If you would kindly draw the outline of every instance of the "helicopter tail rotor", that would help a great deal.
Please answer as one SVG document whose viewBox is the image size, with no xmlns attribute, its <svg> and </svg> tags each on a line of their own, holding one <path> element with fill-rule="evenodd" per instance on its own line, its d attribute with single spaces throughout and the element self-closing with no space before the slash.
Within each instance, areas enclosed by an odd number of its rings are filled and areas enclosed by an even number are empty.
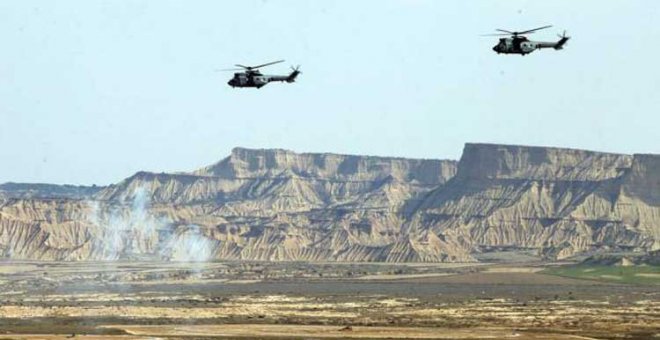
<svg viewBox="0 0 660 340">
<path fill-rule="evenodd" d="M 557 36 L 561 39 L 555 44 L 554 49 L 559 50 L 563 49 L 563 47 L 570 38 L 570 37 L 566 35 L 566 31 L 565 30 L 562 34 Z"/>
<path fill-rule="evenodd" d="M 294 82 L 298 75 L 300 75 L 302 72 L 299 70 L 300 66 L 301 65 L 297 65 L 296 67 L 291 66 L 291 69 L 292 71 L 286 80 L 289 84 L 290 83 Z"/>
</svg>

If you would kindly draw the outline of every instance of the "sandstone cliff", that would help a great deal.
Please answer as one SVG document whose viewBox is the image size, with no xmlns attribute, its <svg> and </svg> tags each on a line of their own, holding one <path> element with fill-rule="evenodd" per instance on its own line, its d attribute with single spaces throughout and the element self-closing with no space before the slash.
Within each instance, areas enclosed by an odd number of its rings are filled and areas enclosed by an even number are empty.
<svg viewBox="0 0 660 340">
<path fill-rule="evenodd" d="M 429 230 L 445 239 L 460 242 L 468 249 L 476 250 L 498 248 L 538 248 L 545 256 L 562 258 L 582 252 L 598 250 L 623 250 L 644 251 L 660 247 L 660 204 L 654 200 L 660 190 L 657 174 L 660 169 L 660 156 L 632 156 L 563 149 L 479 144 L 467 144 L 458 167 L 458 173 L 449 183 L 429 193 L 419 205 L 406 209 L 411 228 Z"/>
<path fill-rule="evenodd" d="M 73 195 L 69 191 L 50 188 L 47 195 L 27 195 L 7 190 L 0 192 L 0 256 L 14 258 L 80 260 L 129 258 L 198 261 L 217 259 L 363 261 L 474 261 L 478 254 L 491 251 L 524 249 L 549 258 L 559 258 L 596 251 L 645 251 L 660 248 L 660 155 L 622 155 L 565 149 L 482 144 L 467 144 L 460 162 L 325 154 L 300 154 L 284 150 L 256 150 L 235 148 L 230 156 L 215 164 L 189 173 L 173 174 L 138 173 L 117 184 Z"/>
</svg>

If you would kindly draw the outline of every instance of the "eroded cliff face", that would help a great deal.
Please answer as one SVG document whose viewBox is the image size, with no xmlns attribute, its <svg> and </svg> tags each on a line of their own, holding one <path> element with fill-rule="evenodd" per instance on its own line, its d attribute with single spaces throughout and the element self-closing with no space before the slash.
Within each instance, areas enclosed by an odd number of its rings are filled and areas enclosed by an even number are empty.
<svg viewBox="0 0 660 340">
<path fill-rule="evenodd" d="M 425 229 L 454 242 L 462 242 L 466 248 L 476 251 L 497 248 L 533 248 L 548 257 L 562 258 L 588 251 L 619 250 L 645 251 L 659 247 L 660 225 L 660 205 L 653 198 L 658 192 L 657 176 L 648 173 L 660 171 L 657 161 L 660 156 L 631 156 L 562 149 L 480 144 L 467 144 L 458 167 L 458 173 L 449 183 L 429 193 L 419 205 L 408 211 L 411 229 Z"/>
<path fill-rule="evenodd" d="M 600 181 L 621 176 L 623 172 L 631 167 L 633 156 L 579 150 L 542 147 L 487 144 L 466 144 L 459 166 L 459 177 L 468 180 L 499 179 L 514 179 L 564 181 Z"/>
<path fill-rule="evenodd" d="M 444 182 L 453 176 L 456 170 L 454 161 L 427 160 L 330 154 L 306 153 L 295 153 L 287 150 L 275 149 L 265 149 L 257 150 L 241 148 L 234 148 L 230 156 L 216 164 L 194 171 L 196 175 L 233 178 L 276 177 L 289 172 L 305 177 L 349 181 L 372 181 L 391 176 L 401 181 L 432 185 Z"/>
<path fill-rule="evenodd" d="M 299 154 L 282 150 L 253 150 L 236 148 L 230 156 L 216 164 L 187 174 L 159 174 L 140 172 L 116 185 L 109 186 L 94 195 L 93 199 L 78 201 L 75 209 L 72 202 L 61 201 L 36 209 L 19 209 L 28 200 L 15 200 L 5 203 L 0 212 L 0 241 L 7 256 L 20 258 L 87 259 L 144 258 L 174 258 L 185 253 L 187 248 L 203 246 L 204 259 L 383 261 L 435 261 L 458 258 L 451 249 L 428 233 L 408 234 L 399 212 L 404 204 L 441 185 L 455 175 L 456 161 L 426 160 L 322 154 Z M 65 205 L 73 212 L 62 220 L 77 222 L 77 232 L 88 236 L 75 239 L 51 226 L 61 225 L 63 229 L 71 229 L 67 224 L 53 220 L 47 211 L 61 211 Z M 43 251 L 46 239 L 64 238 L 61 248 L 71 251 Z M 24 241 L 19 252 L 13 245 L 17 229 L 24 230 L 32 241 Z M 470 256 L 461 249 L 459 256 L 467 260 Z M 178 240 L 183 235 L 188 239 Z"/>
<path fill-rule="evenodd" d="M 480 144 L 467 144 L 460 162 L 322 154 L 300 154 L 283 150 L 254 150 L 238 148 L 222 161 L 190 173 L 176 174 L 140 173 L 85 197 L 24 197 L 10 194 L 0 198 L 0 255 L 11 258 L 78 260 L 159 259 L 202 261 L 215 259 L 425 262 L 474 261 L 477 254 L 498 249 L 530 249 L 547 258 L 561 258 L 589 251 L 623 250 L 644 251 L 660 248 L 660 155 L 621 155 L 566 149 Z"/>
</svg>

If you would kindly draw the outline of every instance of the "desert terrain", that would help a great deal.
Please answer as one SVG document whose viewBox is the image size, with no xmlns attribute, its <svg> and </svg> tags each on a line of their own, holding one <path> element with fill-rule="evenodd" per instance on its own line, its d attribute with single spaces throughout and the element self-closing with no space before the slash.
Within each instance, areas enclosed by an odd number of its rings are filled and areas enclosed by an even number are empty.
<svg viewBox="0 0 660 340">
<path fill-rule="evenodd" d="M 645 339 L 660 338 L 660 283 L 658 267 L 638 266 L 636 275 L 628 269 L 621 275 L 640 277 L 639 283 L 616 278 L 619 269 L 594 277 L 571 277 L 558 275 L 568 264 L 521 263 L 517 264 L 456 263 L 446 264 L 425 264 L 270 262 L 155 263 L 151 262 L 59 262 L 7 261 L 0 266 L 0 338 L 167 338 L 334 339 L 505 339 Z M 603 271 L 594 267 L 581 270 L 586 273 Z"/>
<path fill-rule="evenodd" d="M 0 40 L 6 45 L 0 57 L 0 261 L 0 339 L 243 339 L 247 340 L 400 339 L 660 340 L 660 95 L 660 49 L 650 42 L 660 40 L 660 1 L 382 1 L 34 1 L 0 1 Z"/>
<path fill-rule="evenodd" d="M 660 338 L 660 188 L 658 155 L 625 155 L 568 149 L 467 143 L 460 161 L 301 153 L 275 149 L 234 149 L 231 155 L 212 165 L 186 173 L 139 173 L 104 188 L 8 183 L 0 187 L 0 338 L 234 338 L 257 339 L 647 339 Z"/>
<path fill-rule="evenodd" d="M 557 148 L 467 143 L 459 161 L 291 152 L 286 150 L 235 148 L 229 156 L 209 166 L 183 173 L 158 173 L 141 171 L 117 183 L 102 187 L 84 187 L 12 183 L 0 184 L 0 259 L 58 261 L 213 261 L 242 260 L 254 261 L 415 262 L 488 262 L 490 254 L 510 251 L 528 254 L 529 259 L 561 260 L 592 253 L 629 252 L 640 254 L 660 249 L 660 155 L 629 155 Z"/>
</svg>

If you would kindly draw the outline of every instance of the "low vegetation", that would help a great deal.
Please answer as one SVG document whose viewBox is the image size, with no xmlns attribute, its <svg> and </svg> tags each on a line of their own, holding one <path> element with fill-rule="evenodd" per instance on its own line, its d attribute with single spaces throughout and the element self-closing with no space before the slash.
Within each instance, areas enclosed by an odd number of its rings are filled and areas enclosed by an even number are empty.
<svg viewBox="0 0 660 340">
<path fill-rule="evenodd" d="M 621 266 L 591 265 L 580 264 L 567 266 L 549 267 L 542 272 L 548 274 L 581 279 L 630 284 L 651 284 L 660 285 L 660 266 L 639 265 L 637 266 Z"/>
</svg>

